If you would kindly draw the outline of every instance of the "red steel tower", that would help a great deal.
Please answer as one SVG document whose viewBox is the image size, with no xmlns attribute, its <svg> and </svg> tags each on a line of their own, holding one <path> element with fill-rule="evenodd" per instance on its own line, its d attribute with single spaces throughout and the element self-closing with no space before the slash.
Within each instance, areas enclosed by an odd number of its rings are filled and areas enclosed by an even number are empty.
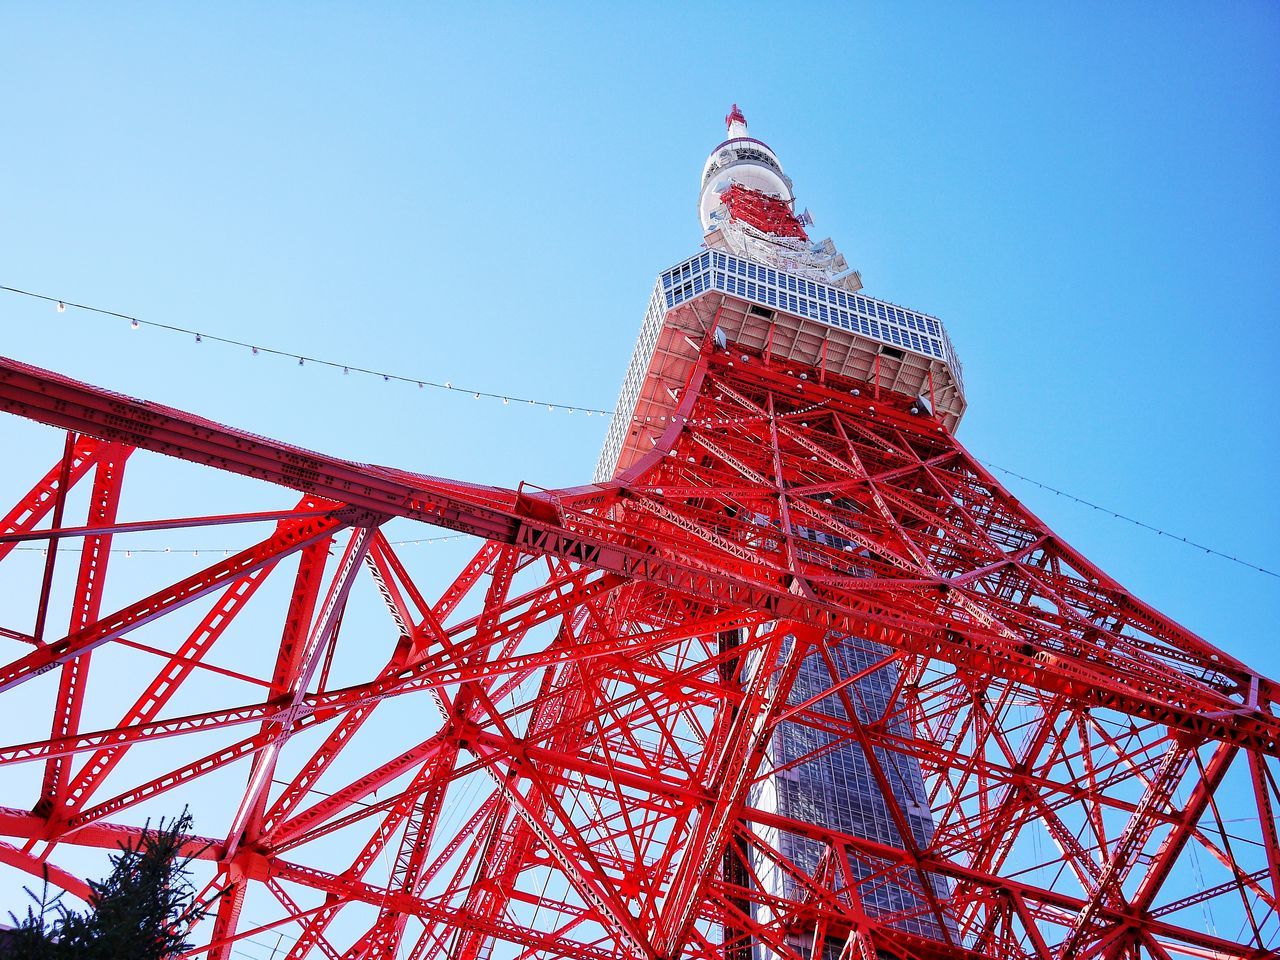
<svg viewBox="0 0 1280 960">
<path fill-rule="evenodd" d="M 1 864 L 85 895 L 89 848 L 112 848 L 152 817 L 192 806 L 205 920 L 193 927 L 194 956 L 506 958 L 1150 958 L 1270 958 L 1280 935 L 1280 722 L 1276 684 L 1136 599 L 1022 506 L 954 438 L 966 405 L 960 366 L 939 319 L 871 297 L 830 240 L 811 241 L 776 153 L 749 132 L 736 105 L 704 169 L 699 205 L 705 248 L 660 275 L 593 483 L 566 489 L 486 487 L 325 456 L 9 360 L 0 361 L 0 405 L 45 427 L 51 465 L 3 464 L 14 507 L 0 521 Z M 125 564 L 131 547 L 178 528 L 211 529 L 239 547 L 138 573 Z M 387 533 L 407 519 L 476 537 L 473 550 L 447 578 Z M 222 470 L 233 507 L 181 501 L 184 476 Z M 165 494 L 129 499 L 130 481 Z"/>
</svg>

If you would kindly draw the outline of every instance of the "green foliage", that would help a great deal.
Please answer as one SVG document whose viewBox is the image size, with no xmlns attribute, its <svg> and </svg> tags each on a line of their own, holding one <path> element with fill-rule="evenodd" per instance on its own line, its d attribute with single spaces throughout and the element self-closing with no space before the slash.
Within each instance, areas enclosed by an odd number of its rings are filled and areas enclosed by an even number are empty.
<svg viewBox="0 0 1280 960">
<path fill-rule="evenodd" d="M 27 915 L 20 920 L 11 912 L 9 917 L 15 926 L 0 941 L 0 956 L 17 960 L 51 960 L 68 954 L 58 952 L 60 948 L 55 939 L 57 925 L 61 916 L 65 915 L 66 909 L 61 903 L 62 891 L 51 897 L 49 883 L 46 876 L 39 896 L 29 888 L 24 888 L 34 902 L 34 906 L 28 904 Z"/>
<path fill-rule="evenodd" d="M 167 825 L 163 819 L 154 831 L 147 825 L 136 840 L 126 843 L 111 858 L 112 870 L 106 879 L 90 883 L 89 910 L 81 914 L 61 904 L 62 893 L 50 897 L 47 878 L 40 895 L 27 891 L 34 902 L 21 920 L 10 914 L 15 926 L 1 954 L 8 960 L 114 960 L 126 957 L 141 960 L 165 960 L 191 948 L 184 935 L 201 916 L 191 909 L 195 891 L 190 879 L 189 865 L 193 855 L 181 852 L 193 821 L 186 809 Z"/>
</svg>

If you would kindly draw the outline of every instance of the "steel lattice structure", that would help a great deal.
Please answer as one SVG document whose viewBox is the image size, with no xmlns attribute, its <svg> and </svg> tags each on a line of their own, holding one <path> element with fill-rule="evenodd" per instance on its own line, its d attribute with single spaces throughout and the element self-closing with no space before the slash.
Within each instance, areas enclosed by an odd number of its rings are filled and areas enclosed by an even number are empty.
<svg viewBox="0 0 1280 960">
<path fill-rule="evenodd" d="M 0 631 L 14 654 L 0 672 L 7 731 L 0 766 L 26 765 L 35 796 L 9 796 L 0 812 L 0 861 L 84 894 L 84 880 L 60 859 L 78 847 L 110 847 L 138 830 L 147 804 L 191 802 L 200 823 L 203 783 L 231 784 L 236 806 L 190 844 L 207 867 L 200 955 L 223 957 L 264 930 L 288 932 L 281 955 L 341 957 L 609 957 L 1254 958 L 1272 956 L 1280 882 L 1280 728 L 1276 684 L 1142 603 L 1033 516 L 958 443 L 951 430 L 964 407 L 958 369 L 882 344 L 863 354 L 856 333 L 805 345 L 817 322 L 716 284 L 662 307 L 615 451 L 617 474 L 574 489 L 507 491 L 324 456 L 8 360 L 0 362 L 2 409 L 52 428 L 49 459 L 0 523 L 0 577 L 24 542 L 79 547 L 75 575 L 52 549 L 30 591 L 30 624 L 6 612 Z M 769 786 L 839 751 L 856 751 L 891 822 L 894 843 L 793 816 L 765 800 Z M 206 526 L 265 533 L 181 579 L 122 600 L 112 593 L 113 548 L 156 530 Z M 168 458 L 249 478 L 261 497 L 241 512 L 138 519 L 120 509 L 138 460 L 162 469 Z M 384 529 L 401 518 L 475 536 L 475 555 L 433 592 Z M 106 724 L 86 723 L 85 703 L 103 659 L 128 656 L 130 688 L 110 691 L 118 713 Z M 216 658 L 252 615 L 259 658 L 228 664 Z M 776 739 L 783 728 L 801 731 L 809 753 L 782 757 Z M 416 719 L 391 735 L 378 715 L 403 707 Z M 199 684 L 212 673 L 240 694 L 219 699 Z M 907 810 L 900 785 L 917 775 L 926 792 Z M 1206 909 L 1243 925 L 1206 930 Z M 357 601 L 381 608 L 353 629 Z M 294 507 L 277 508 L 281 487 L 301 494 Z M 900 908 L 879 906 L 890 888 Z"/>
</svg>

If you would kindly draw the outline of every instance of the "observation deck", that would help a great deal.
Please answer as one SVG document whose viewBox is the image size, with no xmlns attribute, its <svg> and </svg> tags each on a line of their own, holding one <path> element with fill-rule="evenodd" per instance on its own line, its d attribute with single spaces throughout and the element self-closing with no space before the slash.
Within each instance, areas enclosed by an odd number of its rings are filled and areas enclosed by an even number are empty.
<svg viewBox="0 0 1280 960">
<path fill-rule="evenodd" d="M 606 482 L 651 450 L 674 413 L 708 333 L 723 338 L 726 346 L 813 370 L 821 375 L 878 385 L 879 389 L 924 402 L 950 431 L 954 431 L 966 408 L 961 366 L 940 319 L 804 277 L 721 250 L 705 250 L 663 272 L 655 284 L 596 469 L 595 481 Z"/>
</svg>

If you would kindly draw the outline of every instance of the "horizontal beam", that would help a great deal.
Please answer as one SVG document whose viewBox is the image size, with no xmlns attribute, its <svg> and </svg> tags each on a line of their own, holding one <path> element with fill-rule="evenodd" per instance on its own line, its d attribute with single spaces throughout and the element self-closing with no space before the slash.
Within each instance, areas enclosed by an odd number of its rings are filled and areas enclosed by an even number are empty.
<svg viewBox="0 0 1280 960">
<path fill-rule="evenodd" d="M 380 513 L 410 517 L 490 539 L 512 541 L 515 526 L 511 513 L 516 497 L 511 491 L 431 478 L 392 469 L 361 464 L 321 454 L 216 423 L 183 411 L 106 391 L 12 359 L 0 358 L 0 410 L 58 427 L 292 488 Z"/>
<path fill-rule="evenodd" d="M 58 842 L 114 850 L 138 840 L 146 828 L 135 826 L 97 822 L 86 826 L 70 835 L 57 837 Z M 30 840 L 42 840 L 51 838 L 49 821 L 26 810 L 4 807 L 0 807 L 0 835 Z M 181 856 L 192 857 L 199 860 L 221 860 L 223 842 L 215 838 L 191 835 L 183 840 L 178 852 Z"/>
<path fill-rule="evenodd" d="M 232 524 L 266 522 L 322 516 L 331 513 L 331 508 L 305 511 L 291 510 L 169 519 L 99 525 L 37 530 L 6 534 L 0 534 L 0 544 L 37 540 L 44 541 L 68 538 L 96 536 L 111 536 L 120 534 Z"/>
</svg>

